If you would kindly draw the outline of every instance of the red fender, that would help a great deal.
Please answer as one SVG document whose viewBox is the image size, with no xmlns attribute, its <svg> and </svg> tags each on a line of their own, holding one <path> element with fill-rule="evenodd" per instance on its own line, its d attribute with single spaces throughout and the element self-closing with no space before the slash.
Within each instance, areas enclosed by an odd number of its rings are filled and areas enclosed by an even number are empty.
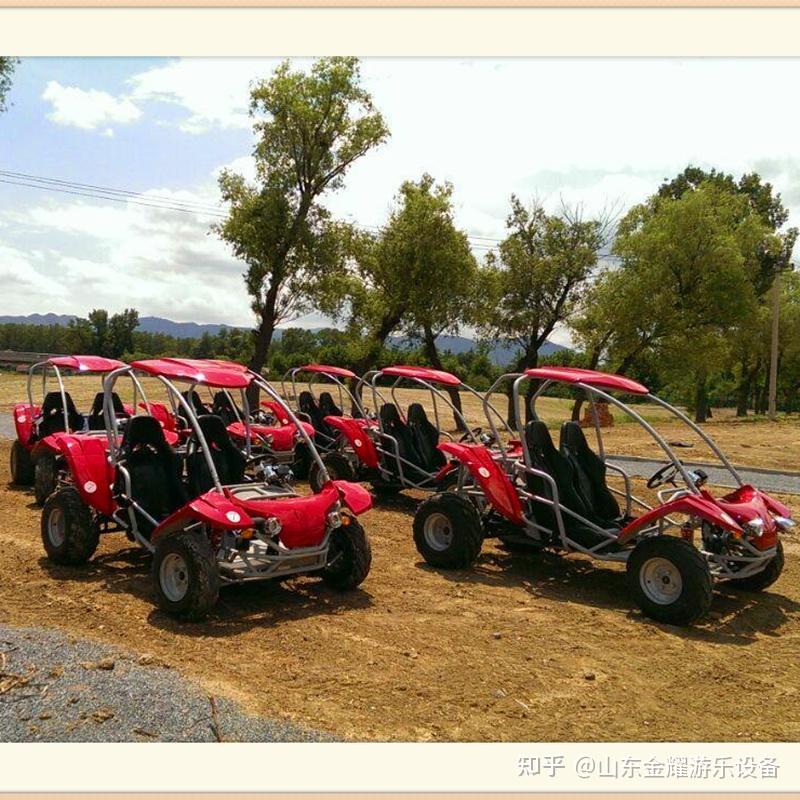
<svg viewBox="0 0 800 800">
<path fill-rule="evenodd" d="M 327 424 L 341 432 L 353 448 L 356 455 L 365 466 L 372 468 L 379 468 L 379 456 L 374 443 L 367 430 L 370 426 L 366 420 L 359 420 L 347 417 L 328 416 L 324 418 Z"/>
<path fill-rule="evenodd" d="M 369 510 L 373 504 L 371 494 L 364 487 L 359 484 L 342 480 L 331 481 L 338 491 L 342 502 L 350 509 L 355 516 L 359 516 Z"/>
<path fill-rule="evenodd" d="M 214 490 L 211 490 L 188 503 L 164 519 L 153 531 L 151 538 L 153 545 L 162 536 L 175 531 L 184 529 L 189 523 L 199 521 L 207 524 L 217 530 L 232 530 L 248 528 L 253 526 L 254 522 L 242 506 L 233 502 L 229 497 Z"/>
<path fill-rule="evenodd" d="M 715 525 L 722 527 L 741 537 L 743 530 L 733 517 L 711 500 L 704 497 L 692 494 L 680 497 L 660 506 L 654 508 L 632 521 L 621 530 L 618 541 L 621 545 L 631 539 L 642 528 L 650 525 L 659 519 L 674 514 L 686 514 L 700 517 Z"/>
<path fill-rule="evenodd" d="M 291 421 L 287 415 L 285 410 L 278 402 L 271 400 L 262 400 L 260 405 L 272 413 L 281 426 L 285 426 L 292 425 Z"/>
<path fill-rule="evenodd" d="M 32 460 L 35 462 L 41 455 L 48 453 L 60 453 L 61 449 L 60 438 L 75 434 L 66 434 L 62 432 L 57 432 L 34 443 L 30 452 Z"/>
<path fill-rule="evenodd" d="M 39 406 L 27 404 L 16 404 L 13 409 L 13 415 L 17 438 L 24 447 L 30 450 L 30 443 L 34 430 L 34 421 L 40 412 Z"/>
<path fill-rule="evenodd" d="M 57 434 L 51 437 L 58 445 L 59 451 L 64 455 L 75 486 L 84 502 L 106 516 L 110 516 L 116 508 L 111 491 L 115 476 L 115 468 L 108 463 L 107 452 L 107 439 L 103 437 L 66 434 Z"/>
<path fill-rule="evenodd" d="M 295 443 L 296 429 L 293 424 L 286 426 L 269 426 L 256 423 L 250 426 L 253 433 L 266 437 L 271 437 L 271 448 L 277 452 L 284 452 L 293 450 Z M 243 423 L 237 421 L 227 426 L 228 432 L 234 437 L 241 440 L 245 440 L 245 427 Z M 301 421 L 303 428 L 312 439 L 315 433 L 313 426 Z"/>
<path fill-rule="evenodd" d="M 149 414 L 159 421 L 163 428 L 168 431 L 173 432 L 177 432 L 177 426 L 175 416 L 164 404 L 157 402 L 151 402 L 149 405 Z M 148 405 L 143 402 L 140 402 L 138 407 L 148 412 Z"/>
<path fill-rule="evenodd" d="M 491 453 L 485 446 L 476 444 L 446 442 L 437 446 L 441 451 L 454 457 L 465 465 L 486 494 L 487 499 L 497 511 L 514 524 L 523 525 L 524 521 L 522 507 L 517 493 L 508 477 L 493 458 Z"/>
</svg>

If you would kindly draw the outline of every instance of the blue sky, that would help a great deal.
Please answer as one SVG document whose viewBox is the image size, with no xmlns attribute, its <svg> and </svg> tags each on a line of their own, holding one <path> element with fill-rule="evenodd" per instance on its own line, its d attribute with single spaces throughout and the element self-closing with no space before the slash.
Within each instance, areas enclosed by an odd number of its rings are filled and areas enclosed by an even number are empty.
<svg viewBox="0 0 800 800">
<path fill-rule="evenodd" d="M 800 60 L 630 59 L 368 59 L 362 62 L 363 79 L 389 124 L 392 139 L 353 168 L 342 191 L 324 200 L 336 215 L 367 225 L 382 225 L 399 184 L 427 172 L 455 184 L 456 220 L 473 237 L 501 238 L 511 192 L 554 208 L 560 203 L 579 204 L 589 213 L 611 206 L 623 210 L 654 191 L 662 179 L 693 163 L 735 172 L 755 169 L 774 182 L 792 212 L 791 224 L 800 225 L 800 110 L 785 94 L 800 78 Z M 192 203 L 217 204 L 216 173 L 227 165 L 250 175 L 252 138 L 247 111 L 249 82 L 269 75 L 278 62 L 267 59 L 38 59 L 24 59 L 17 69 L 8 112 L 0 117 L 0 169 L 136 191 Z M 97 305 L 116 311 L 126 306 L 178 320 L 250 325 L 251 317 L 241 278 L 242 267 L 207 229 L 214 218 L 0 184 L 0 314 L 47 312 L 84 314 Z M 318 325 L 318 318 L 308 314 L 299 324 Z"/>
</svg>

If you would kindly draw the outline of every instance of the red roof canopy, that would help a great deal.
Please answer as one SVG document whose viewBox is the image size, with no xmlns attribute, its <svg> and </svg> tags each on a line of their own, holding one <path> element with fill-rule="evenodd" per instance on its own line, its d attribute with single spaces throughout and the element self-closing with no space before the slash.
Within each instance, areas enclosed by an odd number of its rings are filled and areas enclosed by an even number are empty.
<svg viewBox="0 0 800 800">
<path fill-rule="evenodd" d="M 301 372 L 311 372 L 315 373 L 328 374 L 343 378 L 355 378 L 357 377 L 355 373 L 348 369 L 340 367 L 316 364 L 308 364 L 297 368 L 292 371 Z"/>
<path fill-rule="evenodd" d="M 156 376 L 162 376 L 170 379 L 186 381 L 218 388 L 245 388 L 250 384 L 251 378 L 243 366 L 230 362 L 214 360 L 168 358 L 133 361 L 130 366 Z"/>
<path fill-rule="evenodd" d="M 60 368 L 68 368 L 83 372 L 98 372 L 102 373 L 109 372 L 115 369 L 126 366 L 125 363 L 117 360 L 97 356 L 85 355 L 71 355 L 67 356 L 57 356 L 49 359 L 47 363 Z"/>
<path fill-rule="evenodd" d="M 635 381 L 620 375 L 591 370 L 569 367 L 562 367 L 554 366 L 529 369 L 524 372 L 530 377 L 542 380 L 549 380 L 572 384 L 583 383 L 603 389 L 613 390 L 631 394 L 644 395 L 650 394 L 648 388 Z"/>
<path fill-rule="evenodd" d="M 424 367 L 416 367 L 399 365 L 387 367 L 379 371 L 384 375 L 419 379 L 451 386 L 457 386 L 461 385 L 461 380 L 452 374 L 447 372 Z"/>
</svg>

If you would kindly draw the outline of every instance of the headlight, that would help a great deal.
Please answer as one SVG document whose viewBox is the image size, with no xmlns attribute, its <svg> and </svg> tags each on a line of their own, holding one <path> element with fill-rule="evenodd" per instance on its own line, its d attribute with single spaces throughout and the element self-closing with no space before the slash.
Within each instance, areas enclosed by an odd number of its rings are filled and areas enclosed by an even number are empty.
<svg viewBox="0 0 800 800">
<path fill-rule="evenodd" d="M 764 530 L 764 524 L 763 520 L 759 518 L 755 518 L 743 523 L 744 530 L 749 534 L 760 538 L 763 534 Z"/>
<path fill-rule="evenodd" d="M 339 528 L 342 524 L 342 519 L 341 515 L 338 510 L 334 510 L 327 514 L 327 520 L 329 527 L 334 528 Z"/>
<path fill-rule="evenodd" d="M 282 529 L 282 525 L 279 519 L 275 517 L 268 517 L 265 522 L 265 527 L 268 534 L 272 536 L 277 536 Z"/>
<path fill-rule="evenodd" d="M 786 517 L 779 516 L 775 516 L 774 519 L 775 522 L 778 527 L 783 530 L 789 530 L 796 527 L 797 523 L 793 519 Z"/>
</svg>

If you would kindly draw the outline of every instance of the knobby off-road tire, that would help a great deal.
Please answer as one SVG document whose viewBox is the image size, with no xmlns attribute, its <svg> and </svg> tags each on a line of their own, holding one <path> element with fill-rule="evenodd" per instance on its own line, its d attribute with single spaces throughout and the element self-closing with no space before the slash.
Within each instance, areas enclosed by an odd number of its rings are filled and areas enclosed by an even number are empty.
<svg viewBox="0 0 800 800">
<path fill-rule="evenodd" d="M 349 523 L 334 529 L 331 536 L 328 554 L 328 563 L 321 573 L 323 579 L 328 585 L 340 590 L 352 590 L 364 581 L 370 570 L 372 558 L 370 542 L 362 526 L 353 518 L 349 516 Z"/>
<path fill-rule="evenodd" d="M 202 620 L 217 603 L 220 583 L 218 566 L 206 535 L 201 532 L 177 532 L 162 537 L 156 543 L 152 567 L 152 577 L 155 589 L 158 607 L 165 612 L 189 621 Z"/>
<path fill-rule="evenodd" d="M 762 571 L 746 578 L 728 580 L 729 585 L 737 589 L 756 592 L 764 590 L 773 584 L 780 576 L 784 567 L 784 555 L 782 543 L 778 539 L 776 555 L 773 558 Z"/>
<path fill-rule="evenodd" d="M 712 578 L 705 558 L 692 544 L 680 538 L 663 535 L 645 539 L 636 546 L 626 564 L 629 587 L 637 604 L 647 616 L 664 623 L 683 626 L 688 625 L 706 614 L 712 604 Z"/>
<path fill-rule="evenodd" d="M 48 497 L 42 510 L 41 523 L 41 534 L 44 547 L 49 559 L 58 565 L 79 565 L 89 560 L 94 553 L 99 543 L 99 532 L 88 506 L 83 502 L 76 489 L 68 486 L 55 492 Z"/>
<path fill-rule="evenodd" d="M 36 503 L 43 506 L 48 497 L 55 491 L 57 484 L 57 472 L 56 459 L 54 455 L 50 453 L 44 453 L 36 460 L 34 470 L 35 475 L 34 484 L 34 494 Z"/>
<path fill-rule="evenodd" d="M 414 517 L 413 526 L 414 541 L 418 551 L 431 566 L 447 568 L 465 568 L 471 565 L 479 555 L 483 539 L 481 519 L 476 509 L 471 502 L 452 492 L 445 492 L 432 496 L 420 505 Z"/>
<path fill-rule="evenodd" d="M 34 479 L 34 470 L 32 461 L 29 453 L 17 439 L 12 445 L 10 457 L 10 470 L 13 483 L 19 486 L 28 486 L 32 484 Z"/>
<path fill-rule="evenodd" d="M 355 480 L 355 474 L 349 461 L 345 455 L 339 452 L 330 452 L 321 457 L 332 480 L 344 480 L 351 481 Z M 321 472 L 316 460 L 313 460 L 308 473 L 308 482 L 313 492 L 318 493 L 321 489 L 323 484 L 321 476 Z"/>
</svg>

